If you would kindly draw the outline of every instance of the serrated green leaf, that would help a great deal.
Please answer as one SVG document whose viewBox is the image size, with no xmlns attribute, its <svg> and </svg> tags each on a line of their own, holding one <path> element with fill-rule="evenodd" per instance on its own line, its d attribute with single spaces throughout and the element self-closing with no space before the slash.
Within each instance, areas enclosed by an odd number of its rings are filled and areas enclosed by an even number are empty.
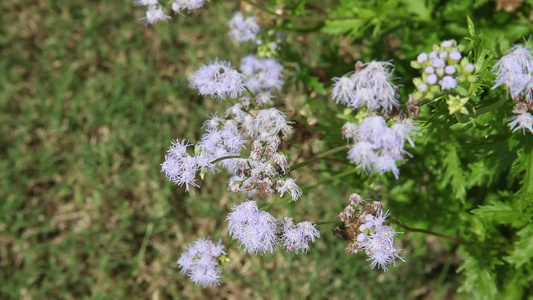
<svg viewBox="0 0 533 300">
<path fill-rule="evenodd" d="M 517 211 L 510 203 L 497 202 L 487 205 L 483 206 L 479 206 L 479 208 L 472 210 L 473 214 L 479 215 L 485 219 L 494 221 L 499 223 L 508 224 L 512 223 L 521 217 L 522 213 L 519 211 Z"/>
<path fill-rule="evenodd" d="M 510 252 L 510 256 L 506 257 L 507 261 L 513 264 L 517 267 L 520 267 L 525 264 L 529 262 L 530 264 L 533 260 L 533 224 L 530 224 L 524 228 L 517 233 L 517 235 L 519 238 L 514 245 L 514 249 Z"/>
<path fill-rule="evenodd" d="M 511 171 L 511 177 L 519 178 L 523 175 L 522 179 L 520 180 L 521 188 L 516 194 L 519 199 L 524 200 L 533 199 L 533 150 L 529 147 L 524 151 L 520 151 L 519 155 L 513 164 Z"/>
<path fill-rule="evenodd" d="M 468 29 L 469 33 L 471 36 L 475 36 L 476 35 L 475 32 L 475 25 L 471 18 L 469 17 L 471 16 L 467 16 Z"/>
<path fill-rule="evenodd" d="M 326 89 L 323 84 L 319 81 L 318 77 L 314 76 L 311 76 L 307 79 L 309 79 L 308 84 L 311 89 L 323 95 L 324 95 L 327 93 Z"/>
<path fill-rule="evenodd" d="M 465 197 L 466 193 L 466 181 L 464 172 L 462 168 L 460 160 L 457 152 L 457 148 L 452 145 L 448 145 L 446 148 L 448 152 L 445 157 L 443 162 L 445 167 L 443 182 L 444 185 L 451 183 L 451 187 L 456 197 L 463 201 Z"/>
<path fill-rule="evenodd" d="M 459 290 L 473 294 L 477 299 L 493 299 L 497 292 L 496 277 L 492 269 L 492 265 L 496 263 L 490 260 L 487 261 L 486 258 L 477 258 L 468 254 L 465 261 L 456 272 L 462 272 L 465 274 L 466 278 Z"/>
</svg>

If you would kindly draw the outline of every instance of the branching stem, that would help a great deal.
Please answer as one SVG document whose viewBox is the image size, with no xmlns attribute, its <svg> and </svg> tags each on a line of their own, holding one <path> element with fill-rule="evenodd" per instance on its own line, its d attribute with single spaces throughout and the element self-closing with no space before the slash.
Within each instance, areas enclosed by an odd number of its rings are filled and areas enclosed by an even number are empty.
<svg viewBox="0 0 533 300">
<path fill-rule="evenodd" d="M 289 172 L 291 172 L 298 169 L 308 165 L 314 162 L 323 158 L 341 151 L 344 151 L 349 149 L 350 148 L 346 145 L 347 146 L 341 146 L 327 151 L 320 154 L 313 158 L 307 160 L 303 162 L 297 164 L 291 167 Z"/>
</svg>

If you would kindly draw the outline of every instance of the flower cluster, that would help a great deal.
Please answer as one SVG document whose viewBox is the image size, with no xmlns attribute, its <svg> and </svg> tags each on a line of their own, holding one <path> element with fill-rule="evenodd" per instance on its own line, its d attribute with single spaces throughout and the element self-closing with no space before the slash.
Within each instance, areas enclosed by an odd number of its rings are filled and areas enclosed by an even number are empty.
<svg viewBox="0 0 533 300">
<path fill-rule="evenodd" d="M 249 254 L 262 254 L 276 250 L 281 243 L 287 251 L 302 252 L 307 252 L 309 249 L 309 241 L 315 242 L 316 238 L 320 238 L 320 233 L 311 222 L 305 221 L 294 224 L 292 218 L 286 217 L 282 220 L 277 219 L 269 213 L 259 209 L 256 202 L 248 200 L 233 207 L 232 212 L 227 216 L 228 228 L 231 237 L 238 240 L 240 244 Z"/>
<path fill-rule="evenodd" d="M 172 18 L 165 13 L 164 7 L 160 4 L 158 0 L 134 0 L 134 5 L 139 6 L 147 6 L 146 16 L 141 19 L 146 24 L 153 24 L 161 20 L 165 21 Z M 187 10 L 190 12 L 199 8 L 204 5 L 205 0 L 175 0 L 172 4 L 172 10 L 177 13 L 183 10 Z"/>
<path fill-rule="evenodd" d="M 509 126 L 514 132 L 522 129 L 524 135 L 526 130 L 533 134 L 533 116 L 527 110 L 533 110 L 532 105 L 533 101 L 529 101 L 529 106 L 522 102 L 517 103 L 514 108 L 512 113 L 516 114 L 508 119 Z"/>
<path fill-rule="evenodd" d="M 200 95 L 209 95 L 223 101 L 228 97 L 235 98 L 241 95 L 245 88 L 244 81 L 243 83 L 244 76 L 234 69 L 228 61 L 218 61 L 218 59 L 213 62 L 203 65 L 189 78 L 190 86 L 193 88 L 197 89 Z"/>
<path fill-rule="evenodd" d="M 212 285 L 220 285 L 221 271 L 218 266 L 219 262 L 218 258 L 226 253 L 220 241 L 216 244 L 209 239 L 199 238 L 191 244 L 181 255 L 177 262 L 182 274 L 186 274 L 195 284 L 200 284 L 205 288 Z"/>
<path fill-rule="evenodd" d="M 527 130 L 533 133 L 533 117 L 529 111 L 533 111 L 533 56 L 528 45 L 525 47 L 521 45 L 516 45 L 509 50 L 509 54 L 505 55 L 495 64 L 494 68 L 496 71 L 495 88 L 503 84 L 510 94 L 512 99 L 517 102 L 513 110 L 514 116 L 509 118 L 509 126 L 515 131 L 522 129 L 523 133 Z"/>
<path fill-rule="evenodd" d="M 261 29 L 257 22 L 255 16 L 244 18 L 241 12 L 236 12 L 229 22 L 230 30 L 228 34 L 232 39 L 239 42 L 256 41 L 257 35 Z"/>
<path fill-rule="evenodd" d="M 360 168 L 364 171 L 373 173 L 376 172 L 382 174 L 386 172 L 391 171 L 397 179 L 399 176 L 399 170 L 396 164 L 397 161 L 403 161 L 405 152 L 404 147 L 406 140 L 411 146 L 415 146 L 411 136 L 413 131 L 417 128 L 414 124 L 412 119 L 409 118 L 397 119 L 390 128 L 383 117 L 378 115 L 374 115 L 365 117 L 359 124 L 349 122 L 344 125 L 342 131 L 344 136 L 355 141 L 348 153 L 348 158 L 354 160 L 358 168 Z"/>
<path fill-rule="evenodd" d="M 241 59 L 240 69 L 245 78 L 246 86 L 254 93 L 262 91 L 281 90 L 283 83 L 284 85 L 283 74 L 283 66 L 273 59 L 269 58 L 259 58 L 254 55 L 249 55 Z"/>
<path fill-rule="evenodd" d="M 380 109 L 384 112 L 390 112 L 395 108 L 399 106 L 398 97 L 399 99 L 398 87 L 391 82 L 393 67 L 392 63 L 386 62 L 373 61 L 365 64 L 361 62 L 357 62 L 355 66 L 355 72 L 347 74 L 339 78 L 337 77 L 333 78 L 334 84 L 332 96 L 337 103 L 342 103 L 353 109 L 357 109 L 364 106 L 369 110 L 375 110 Z"/>
<path fill-rule="evenodd" d="M 196 180 L 196 174 L 198 171 L 214 173 L 219 165 L 221 165 L 232 171 L 235 166 L 235 159 L 225 160 L 215 163 L 211 163 L 218 158 L 226 156 L 239 155 L 240 151 L 244 148 L 246 141 L 234 122 L 220 122 L 220 127 L 213 127 L 209 128 L 197 145 L 196 150 L 194 155 L 190 155 L 187 151 L 187 147 L 192 146 L 185 141 L 174 141 L 165 156 L 165 160 L 161 167 L 167 179 L 181 186 L 185 184 L 187 192 L 191 185 L 197 187 Z M 209 123 L 215 122 L 212 117 Z"/>
<path fill-rule="evenodd" d="M 416 61 L 410 62 L 413 68 L 422 70 L 422 76 L 414 78 L 413 82 L 417 90 L 413 95 L 415 100 L 419 100 L 423 98 L 433 100 L 438 92 L 453 89 L 457 87 L 460 82 L 472 82 L 476 80 L 475 71 L 475 66 L 469 62 L 467 58 L 462 56 L 461 51 L 464 50 L 464 46 L 456 44 L 455 40 L 447 40 L 438 45 L 433 45 L 433 51 L 428 53 L 424 52 L 418 55 Z"/>
<path fill-rule="evenodd" d="M 370 267 L 373 268 L 378 267 L 386 271 L 389 264 L 396 265 L 396 259 L 404 260 L 398 253 L 403 250 L 397 248 L 394 242 L 397 232 L 390 226 L 384 224 L 386 219 L 389 215 L 388 212 L 383 213 L 382 204 L 375 201 L 368 203 L 361 198 L 357 193 L 350 196 L 350 203 L 339 216 L 344 223 L 344 229 L 336 228 L 334 233 L 342 237 L 350 243 L 345 250 L 347 254 L 353 254 L 363 250 L 368 255 L 371 262 Z"/>
<path fill-rule="evenodd" d="M 245 191 L 253 194 L 257 192 L 263 197 L 270 197 L 274 195 L 276 191 L 282 196 L 287 192 L 295 202 L 303 193 L 296 183 L 296 179 L 290 178 L 283 179 L 289 170 L 286 156 L 278 151 L 280 141 L 279 137 L 272 135 L 268 135 L 260 137 L 253 142 L 249 159 L 242 159 L 238 161 L 235 170 L 236 175 L 231 179 L 228 190 L 234 192 Z"/>
</svg>

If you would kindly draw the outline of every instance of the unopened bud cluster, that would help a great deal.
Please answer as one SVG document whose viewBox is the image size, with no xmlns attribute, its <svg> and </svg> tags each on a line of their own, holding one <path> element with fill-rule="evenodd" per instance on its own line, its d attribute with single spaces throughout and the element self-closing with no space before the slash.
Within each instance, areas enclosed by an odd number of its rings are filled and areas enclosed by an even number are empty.
<svg viewBox="0 0 533 300">
<path fill-rule="evenodd" d="M 435 99 L 438 92 L 454 89 L 462 82 L 473 82 L 477 79 L 475 75 L 475 66 L 469 62 L 467 58 L 462 56 L 461 51 L 465 50 L 463 45 L 459 45 L 453 40 L 447 40 L 438 45 L 433 45 L 433 51 L 428 53 L 424 52 L 418 55 L 416 61 L 411 61 L 411 66 L 422 71 L 421 77 L 417 77 L 413 79 L 413 83 L 418 90 L 411 95 L 416 100 L 427 99 L 431 100 Z"/>
<path fill-rule="evenodd" d="M 404 260 L 399 255 L 400 249 L 397 248 L 394 242 L 397 233 L 391 226 L 385 225 L 385 220 L 389 216 L 388 212 L 384 213 L 381 202 L 374 201 L 370 202 L 364 201 L 358 194 L 354 194 L 350 197 L 349 204 L 338 216 L 344 224 L 343 229 L 335 228 L 334 233 L 344 238 L 349 243 L 345 249 L 346 254 L 354 254 L 361 251 L 366 253 L 371 261 L 371 268 L 377 267 L 387 271 L 387 265 L 391 264 L 396 265 L 396 259 Z"/>
</svg>

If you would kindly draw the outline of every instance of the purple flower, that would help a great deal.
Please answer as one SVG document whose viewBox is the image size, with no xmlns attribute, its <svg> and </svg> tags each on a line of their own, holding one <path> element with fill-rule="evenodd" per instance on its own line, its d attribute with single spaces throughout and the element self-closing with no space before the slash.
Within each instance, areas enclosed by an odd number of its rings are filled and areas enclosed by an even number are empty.
<svg viewBox="0 0 533 300">
<path fill-rule="evenodd" d="M 245 90 L 243 80 L 244 76 L 231 67 L 230 63 L 225 61 L 218 61 L 218 59 L 213 62 L 202 65 L 189 79 L 191 87 L 198 89 L 199 95 L 209 95 L 224 101 L 227 97 L 236 98 Z"/>
<path fill-rule="evenodd" d="M 357 166 L 366 172 L 374 172 L 383 173 L 391 171 L 398 179 L 399 171 L 396 165 L 396 161 L 402 161 L 405 153 L 404 149 L 405 141 L 407 141 L 414 147 L 414 143 L 410 136 L 416 128 L 411 119 L 400 119 L 391 126 L 393 127 L 388 127 L 382 116 L 368 116 L 358 126 L 354 124 L 348 123 L 343 127 L 343 134 L 348 137 L 354 139 L 354 144 L 348 152 L 348 158 L 354 160 Z"/>
<path fill-rule="evenodd" d="M 236 12 L 232 18 L 229 23 L 230 30 L 227 34 L 234 40 L 240 42 L 255 41 L 257 37 L 256 37 L 260 30 L 260 26 L 257 23 L 255 17 L 249 17 L 245 19 L 241 12 Z"/>
<path fill-rule="evenodd" d="M 315 242 L 316 238 L 320 238 L 320 233 L 311 222 L 305 221 L 301 222 L 297 224 L 293 224 L 292 218 L 286 217 L 284 220 L 284 228 L 281 237 L 284 243 L 284 248 L 288 251 L 295 251 L 293 252 L 298 253 L 302 252 L 306 254 L 309 249 L 309 241 Z"/>
<path fill-rule="evenodd" d="M 525 112 L 518 114 L 508 119 L 509 123 L 508 125 L 513 131 L 514 132 L 519 130 L 522 129 L 524 135 L 526 130 L 527 130 L 532 133 L 533 133 L 533 117 L 530 113 L 526 112 Z"/>
<path fill-rule="evenodd" d="M 229 123 L 221 129 L 208 129 L 196 146 L 201 150 L 201 156 L 205 158 L 205 160 L 209 162 L 221 157 L 240 154 L 241 149 L 243 149 L 246 142 L 242 134 L 234 124 Z M 230 159 L 228 160 L 223 160 L 219 163 L 229 169 L 233 169 L 236 161 L 235 159 Z M 216 165 L 210 164 L 206 167 L 210 167 L 213 172 Z"/>
<path fill-rule="evenodd" d="M 205 1 L 206 0 L 175 0 L 172 4 L 172 10 L 177 13 L 183 10 L 187 10 L 190 12 L 203 6 Z"/>
<path fill-rule="evenodd" d="M 248 200 L 238 205 L 234 206 L 231 213 L 227 216 L 229 234 L 232 238 L 237 239 L 240 243 L 239 247 L 243 247 L 250 254 L 263 254 L 266 252 L 272 252 L 278 247 L 279 243 L 277 238 L 278 232 L 278 220 L 266 211 L 259 210 L 256 202 Z"/>
<path fill-rule="evenodd" d="M 171 19 L 171 17 L 167 15 L 166 14 L 163 10 L 160 5 L 156 4 L 157 5 L 149 5 L 147 10 L 146 13 L 145 17 L 141 18 L 142 22 L 143 20 L 145 24 L 153 24 L 161 20 L 165 21 L 169 19 Z"/>
<path fill-rule="evenodd" d="M 360 230 L 367 230 L 371 233 L 366 234 L 362 233 L 358 234 L 356 241 L 370 258 L 367 260 L 372 260 L 371 267 L 372 269 L 377 266 L 386 271 L 388 264 L 395 264 L 397 258 L 403 261 L 403 259 L 397 254 L 402 250 L 397 248 L 394 242 L 397 232 L 391 226 L 383 225 L 389 214 L 380 210 L 376 215 L 366 215 L 364 219 L 364 224 L 360 226 Z"/>
<path fill-rule="evenodd" d="M 393 68 L 393 64 L 386 62 L 373 61 L 365 64 L 359 63 L 356 66 L 356 72 L 347 74 L 340 78 L 333 78 L 334 84 L 332 96 L 338 103 L 341 102 L 350 107 L 356 109 L 365 106 L 370 110 L 380 109 L 381 108 L 386 112 L 391 110 L 395 107 L 399 106 L 397 90 L 397 86 L 391 83 Z"/>
<path fill-rule="evenodd" d="M 186 250 L 181 255 L 177 262 L 182 274 L 186 274 L 195 284 L 200 284 L 205 288 L 212 285 L 220 285 L 221 271 L 218 265 L 218 257 L 224 254 L 226 254 L 220 240 L 216 244 L 210 240 L 210 238 L 205 239 L 200 237 L 189 245 Z"/>
<path fill-rule="evenodd" d="M 293 201 L 296 201 L 303 194 L 301 188 L 300 189 L 296 183 L 296 180 L 292 178 L 289 178 L 285 180 L 278 180 L 279 186 L 278 188 L 277 186 L 277 190 L 282 198 L 285 193 L 291 194 L 290 195 Z"/>
<path fill-rule="evenodd" d="M 172 142 L 172 146 L 168 150 L 165 156 L 165 162 L 161 164 L 162 170 L 165 174 L 166 178 L 171 181 L 180 186 L 185 185 L 188 192 L 190 185 L 198 187 L 199 186 L 195 183 L 196 173 L 199 170 L 198 157 L 189 155 L 187 152 L 187 147 L 191 145 L 184 140 L 180 142 L 177 140 Z"/>
<path fill-rule="evenodd" d="M 446 76 L 445 75 L 440 83 L 440 84 L 443 90 L 456 88 L 457 84 L 456 79 L 449 75 Z"/>
<path fill-rule="evenodd" d="M 245 78 L 246 86 L 254 93 L 262 91 L 281 90 L 284 83 L 283 76 L 283 66 L 273 59 L 269 58 L 258 58 L 253 55 L 249 55 L 241 59 L 240 69 Z"/>
<path fill-rule="evenodd" d="M 527 46 L 516 45 L 508 51 L 510 53 L 504 56 L 495 64 L 494 69 L 496 71 L 495 88 L 501 85 L 505 86 L 511 94 L 511 97 L 516 100 L 525 96 L 526 101 L 530 101 L 533 100 L 533 56 L 529 47 Z"/>
</svg>

